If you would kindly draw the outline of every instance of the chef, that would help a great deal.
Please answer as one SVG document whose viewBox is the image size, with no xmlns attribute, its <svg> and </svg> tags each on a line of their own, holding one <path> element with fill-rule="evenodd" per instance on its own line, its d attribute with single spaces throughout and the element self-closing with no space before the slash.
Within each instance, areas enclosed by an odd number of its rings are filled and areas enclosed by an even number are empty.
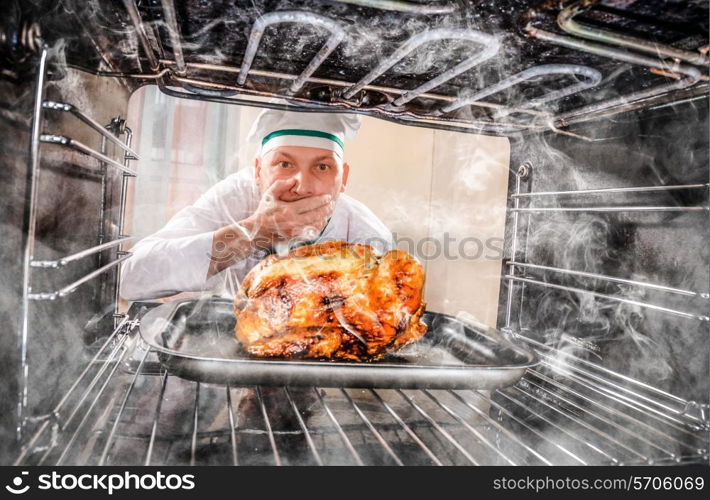
<svg viewBox="0 0 710 500">
<path fill-rule="evenodd" d="M 344 160 L 344 144 L 355 137 L 360 125 L 360 117 L 355 114 L 295 112 L 268 109 L 259 114 L 247 138 L 258 143 L 259 149 L 252 168 L 243 169 L 218 183 L 201 196 L 194 204 L 181 210 L 162 229 L 138 242 L 132 249 L 133 254 L 123 265 L 121 273 L 121 295 L 128 300 L 156 299 L 182 292 L 210 291 L 230 295 L 252 267 L 272 252 L 283 254 L 293 247 L 321 241 L 336 240 L 371 244 L 380 254 L 395 247 L 391 232 L 364 204 L 344 194 L 350 167 Z"/>
</svg>

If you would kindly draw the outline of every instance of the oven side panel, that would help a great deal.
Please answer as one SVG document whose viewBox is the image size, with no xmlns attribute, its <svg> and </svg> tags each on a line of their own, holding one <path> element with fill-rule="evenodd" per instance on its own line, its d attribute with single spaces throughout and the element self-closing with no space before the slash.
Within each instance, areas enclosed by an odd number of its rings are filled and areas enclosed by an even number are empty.
<svg viewBox="0 0 710 500">
<path fill-rule="evenodd" d="M 46 301 L 29 300 L 26 350 L 27 362 L 23 371 L 21 360 L 21 344 L 23 253 L 27 238 L 27 222 L 30 205 L 29 175 L 31 118 L 34 105 L 34 77 L 30 75 L 20 83 L 0 82 L 3 98 L 0 105 L 0 158 L 2 177 L 0 196 L 0 223 L 4 237 L 0 265 L 3 283 L 0 308 L 5 332 L 0 338 L 0 346 L 5 354 L 1 374 L 4 382 L 0 389 L 0 450 L 16 450 L 17 426 L 24 420 L 27 434 L 34 424 L 28 417 L 42 416 L 52 409 L 89 357 L 91 344 L 99 332 L 109 333 L 113 324 L 113 284 L 115 269 L 83 284 L 68 296 Z M 33 260 L 55 260 L 117 238 L 121 174 L 91 158 L 61 145 L 43 144 L 40 147 Z M 50 64 L 44 99 L 72 104 L 102 125 L 108 125 L 115 116 L 125 117 L 129 93 L 118 80 L 96 77 L 73 69 L 59 75 Z M 116 248 L 75 261 L 59 269 L 32 268 L 30 284 L 33 293 L 56 291 L 116 258 Z M 68 112 L 44 110 L 41 132 L 69 137 L 113 158 L 120 158 L 119 152 L 110 145 L 102 146 L 101 136 Z M 27 390 L 21 417 L 17 408 L 25 385 Z M 3 463 L 13 458 L 0 456 Z"/>
<path fill-rule="evenodd" d="M 707 97 L 591 124 L 574 132 L 593 138 L 592 142 L 555 134 L 532 135 L 513 144 L 512 163 L 513 172 L 526 162 L 530 172 L 519 180 L 520 193 L 532 193 L 657 186 L 697 186 L 672 189 L 586 193 L 516 197 L 516 175 L 511 175 L 505 256 L 518 262 L 546 266 L 553 270 L 519 266 L 506 266 L 501 290 L 498 324 L 565 352 L 630 376 L 686 399 L 707 402 L 708 386 L 708 305 L 707 294 L 710 282 L 708 247 L 708 104 Z M 637 284 L 607 280 L 606 276 L 676 289 L 672 291 Z M 516 251 L 513 257 L 516 198 L 518 206 Z M 581 271 L 602 277 L 565 274 L 560 269 Z M 625 302 L 604 299 L 601 294 L 623 298 Z M 526 209 L 540 206 L 552 210 L 536 212 Z M 599 295 L 576 292 L 568 289 L 590 290 Z M 505 274 L 530 281 L 505 279 Z M 568 288 L 548 287 L 548 283 Z"/>
<path fill-rule="evenodd" d="M 11 450 L 15 439 L 15 418 L 19 382 L 18 377 L 20 365 L 17 337 L 19 322 L 18 313 L 21 301 L 21 280 L 16 279 L 22 263 L 22 231 L 23 211 L 30 136 L 30 119 L 33 105 L 32 98 L 31 85 L 21 85 L 0 79 L 0 139 L 0 212 L 0 225 L 2 236 L 2 242 L 0 254 L 0 319 L 3 325 L 3 333 L 0 337 L 0 349 L 3 354 L 3 363 L 0 363 L 0 378 L 3 382 L 0 391 L 0 415 L 4 415 L 0 429 L 0 450 Z M 0 451 L 0 459 L 6 464 L 9 457 L 4 457 Z"/>
</svg>

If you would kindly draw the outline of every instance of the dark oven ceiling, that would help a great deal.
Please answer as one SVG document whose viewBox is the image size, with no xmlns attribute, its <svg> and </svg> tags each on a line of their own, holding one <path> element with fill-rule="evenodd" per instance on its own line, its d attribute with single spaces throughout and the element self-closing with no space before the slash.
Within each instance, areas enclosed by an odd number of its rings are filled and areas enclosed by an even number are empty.
<svg viewBox="0 0 710 500">
<path fill-rule="evenodd" d="M 493 0 L 487 1 L 345 0 L 273 1 L 209 0 L 66 0 L 15 4 L 10 8 L 9 22 L 21 30 L 33 25 L 45 44 L 66 59 L 66 64 L 90 71 L 121 77 L 131 89 L 155 83 L 168 92 L 188 97 L 237 102 L 264 100 L 315 109 L 352 110 L 407 123 L 506 135 L 532 130 L 569 131 L 572 124 L 665 101 L 707 93 L 708 45 L 708 2 L 656 0 L 554 1 Z"/>
</svg>

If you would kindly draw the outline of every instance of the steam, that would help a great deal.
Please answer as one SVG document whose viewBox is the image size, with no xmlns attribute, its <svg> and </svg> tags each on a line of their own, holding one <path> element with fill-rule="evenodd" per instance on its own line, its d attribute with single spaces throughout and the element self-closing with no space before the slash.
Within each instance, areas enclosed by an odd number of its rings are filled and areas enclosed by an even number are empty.
<svg viewBox="0 0 710 500">
<path fill-rule="evenodd" d="M 586 294 L 526 284 L 526 304 L 520 322 L 526 333 L 559 350 L 558 362 L 564 364 L 569 353 L 611 367 L 624 365 L 624 374 L 675 393 L 681 392 L 691 399 L 700 395 L 705 384 L 697 385 L 696 374 L 707 373 L 706 354 L 690 354 L 705 329 L 700 322 L 655 311 L 635 304 L 619 303 Z M 701 219 L 689 213 L 563 213 L 520 215 L 525 233 L 522 259 L 526 262 L 617 277 L 702 292 L 707 289 L 706 249 L 689 231 L 703 226 Z M 518 151 L 518 160 L 532 160 L 532 192 L 690 183 L 704 178 L 702 167 L 708 146 L 698 147 L 695 130 L 707 127 L 707 114 L 698 112 L 698 104 L 690 103 L 677 106 L 676 116 L 687 116 L 700 122 L 656 119 L 654 125 L 641 124 L 636 116 L 626 116 L 582 129 L 582 133 L 597 137 L 615 138 L 590 148 L 548 134 L 528 138 Z M 677 310 L 701 313 L 706 308 L 701 298 L 691 299 L 642 287 L 561 274 L 515 269 L 518 274 L 534 275 L 536 279 Z M 670 191 L 647 195 L 619 194 L 535 198 L 528 206 L 564 207 L 605 206 L 670 206 L 707 203 L 706 195 L 694 199 L 692 193 L 676 194 Z M 659 153 L 660 144 L 672 144 L 673 153 Z"/>
<path fill-rule="evenodd" d="M 587 294 L 528 285 L 517 324 L 523 333 L 555 349 L 549 365 L 565 370 L 570 355 L 614 368 L 623 367 L 625 374 L 689 399 L 707 398 L 707 326 L 631 304 L 618 303 Z M 622 116 L 578 130 L 589 138 L 602 140 L 591 145 L 548 134 L 530 134 L 514 143 L 511 178 L 520 162 L 530 160 L 533 165 L 532 192 L 707 181 L 707 112 L 704 101 L 676 106 L 667 124 L 640 125 L 636 115 Z M 707 221 L 698 223 L 699 214 L 587 214 L 521 215 L 522 256 L 526 262 L 708 292 Z M 39 307 L 32 324 L 63 325 L 62 330 L 32 331 L 38 342 L 30 351 L 36 388 L 32 402 L 52 399 L 56 386 L 35 381 L 59 380 L 65 366 L 78 364 L 77 334 L 82 331 L 83 308 L 68 305 L 59 317 L 52 305 Z M 396 45 L 425 29 L 459 27 L 458 20 L 444 17 L 425 21 L 412 16 L 402 24 L 399 17 L 384 15 L 368 24 L 358 23 L 348 26 L 348 37 L 333 55 L 362 75 Z M 502 207 L 475 214 L 451 212 L 449 199 L 413 198 L 410 193 L 381 191 L 390 200 L 393 225 L 406 227 L 416 223 L 437 232 L 456 232 L 474 222 L 483 224 L 503 211 Z M 327 34 L 309 26 L 283 26 L 268 28 L 253 68 L 286 68 L 298 74 L 299 64 L 317 52 Z M 183 34 L 183 49 L 201 62 L 237 65 L 229 49 L 213 41 L 226 32 L 231 44 L 238 38 L 228 34 L 240 26 L 239 41 L 248 38 L 250 25 L 244 21 L 265 8 L 265 3 L 256 1 L 248 11 L 233 10 L 227 15 L 213 17 L 193 33 Z M 679 310 L 706 311 L 708 302 L 626 285 L 566 275 L 537 273 L 536 279 Z M 404 80 L 413 75 L 424 80 L 469 56 L 472 48 L 454 41 L 426 45 L 387 72 Z M 69 39 L 58 39 L 48 49 L 53 66 L 65 74 L 60 81 L 50 84 L 51 91 L 85 111 L 97 107 L 96 91 L 85 88 L 85 76 L 66 70 Z M 58 4 L 81 13 L 88 24 L 114 35 L 122 35 L 116 50 L 134 61 L 142 51 L 131 27 L 105 18 L 101 0 Z M 460 168 L 451 182 L 465 186 L 470 197 L 486 191 L 490 179 L 498 174 L 489 168 L 495 161 L 480 149 L 460 152 Z M 472 91 L 511 73 L 522 57 L 504 43 L 501 56 L 459 78 Z M 191 401 L 186 400 L 185 391 L 194 385 L 175 378 L 166 396 L 169 431 L 189 432 Z M 612 203 L 681 204 L 685 202 L 667 194 L 645 197 L 548 198 L 539 201 L 547 207 L 606 205 Z M 542 80 L 501 92 L 493 101 L 520 103 L 559 87 L 560 82 Z M 556 442 L 593 462 L 600 454 L 549 427 L 541 440 L 546 451 L 557 453 L 548 441 Z M 253 394 L 239 407 L 250 420 L 243 435 L 266 439 Z M 47 207 L 91 197 L 91 192 L 52 191 L 45 186 L 43 202 Z M 59 257 L 72 248 L 69 236 L 37 245 L 36 256 Z M 424 426 L 426 422 L 400 396 L 390 393 L 386 399 L 401 414 Z M 51 223 L 53 215 L 43 212 L 43 222 L 49 230 L 71 234 L 77 219 Z M 139 407 L 152 407 L 159 389 L 156 378 L 143 394 Z M 27 124 L 27 111 L 3 108 L 1 117 Z M 223 429 L 226 415 L 210 415 L 226 405 L 222 401 L 207 408 L 215 428 Z M 327 400 L 341 410 L 350 410 L 349 401 L 331 391 Z M 220 401 L 224 392 L 208 386 L 201 400 Z M 165 42 L 166 25 L 160 19 L 147 24 Z M 554 114 L 565 102 L 551 102 L 535 109 Z M 334 3 L 325 13 L 335 19 L 348 7 Z M 55 282 L 40 281 L 35 288 L 52 287 L 73 276 L 67 273 Z M 284 424 L 279 440 L 298 429 L 292 420 Z M 605 75 L 605 82 L 620 82 L 624 69 Z M 545 125 L 547 119 L 516 114 L 512 117 Z M 240 283 L 231 273 L 228 277 L 232 296 L 237 293 Z M 276 407 L 283 407 L 283 394 L 267 394 Z M 595 93 L 595 99 L 615 96 L 615 89 Z M 376 405 L 371 397 L 357 400 L 367 409 Z M 49 353 L 59 353 L 43 366 L 38 363 Z M 295 8 L 296 2 L 283 1 L 277 8 Z M 388 419 L 383 410 L 376 417 L 378 425 Z M 565 380 L 555 370 L 547 374 L 555 380 Z M 325 432 L 317 438 L 329 444 L 329 434 Z M 17 228 L 9 228 L 11 238 L 18 238 Z M 565 408 L 561 401 L 549 398 L 556 407 Z M 27 103 L 30 90 L 17 100 Z M 591 93 L 575 97 L 587 102 Z M 704 194 L 696 204 L 708 204 Z M 397 436 L 390 425 L 384 432 Z M 447 446 L 440 444 L 437 450 L 446 453 Z M 478 114 L 464 109 L 461 116 Z"/>
</svg>

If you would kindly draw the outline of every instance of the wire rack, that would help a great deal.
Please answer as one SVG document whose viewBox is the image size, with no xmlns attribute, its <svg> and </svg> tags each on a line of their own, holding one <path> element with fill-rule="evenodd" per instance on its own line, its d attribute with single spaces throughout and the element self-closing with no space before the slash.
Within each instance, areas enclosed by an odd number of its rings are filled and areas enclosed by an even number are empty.
<svg viewBox="0 0 710 500">
<path fill-rule="evenodd" d="M 139 320 L 126 317 L 97 352 L 52 413 L 38 420 L 35 432 L 18 457 L 15 464 L 44 465 L 129 465 L 508 465 L 675 464 L 708 462 L 708 418 L 690 403 L 657 392 L 651 397 L 634 384 L 625 384 L 595 367 L 580 368 L 543 357 L 542 365 L 528 371 L 517 385 L 492 392 L 471 390 L 391 390 L 357 388 L 279 387 L 238 387 L 199 383 L 172 376 L 162 370 L 155 353 L 141 343 L 136 332 Z"/>
</svg>

